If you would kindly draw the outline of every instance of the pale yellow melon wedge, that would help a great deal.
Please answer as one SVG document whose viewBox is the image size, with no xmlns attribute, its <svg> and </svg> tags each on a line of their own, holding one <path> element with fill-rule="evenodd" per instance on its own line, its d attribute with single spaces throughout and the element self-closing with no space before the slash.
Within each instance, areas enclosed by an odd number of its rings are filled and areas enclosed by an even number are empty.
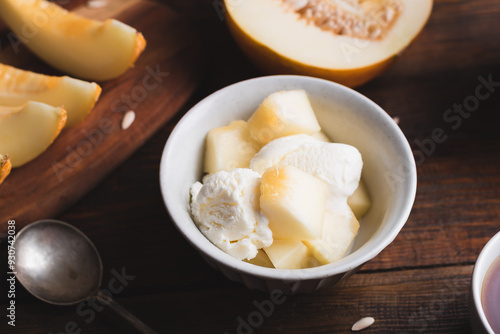
<svg viewBox="0 0 500 334">
<path fill-rule="evenodd" d="M 363 180 L 360 180 L 359 186 L 354 192 L 348 199 L 347 202 L 353 212 L 359 221 L 368 211 L 371 206 L 371 202 L 369 194 L 366 185 Z"/>
<path fill-rule="evenodd" d="M 4 183 L 3 182 L 10 173 L 12 165 L 8 156 L 0 154 L 0 184 Z"/>
<path fill-rule="evenodd" d="M 220 171 L 229 171 L 236 168 L 245 168 L 249 167 L 250 161 L 261 147 L 258 143 L 251 138 L 246 121 L 240 120 L 232 122 L 227 126 L 212 129 L 208 134 L 206 140 L 205 161 L 204 168 L 206 173 L 214 173 Z"/>
<path fill-rule="evenodd" d="M 45 151 L 58 135 L 64 126 L 67 118 L 65 109 L 62 107 L 54 107 L 42 103 L 30 101 L 19 107 L 12 107 L 0 106 L 0 151 L 9 155 L 12 163 L 12 167 L 18 167 L 32 160 Z"/>
<path fill-rule="evenodd" d="M 67 119 L 66 126 L 73 126 L 85 118 L 93 108 L 100 95 L 101 89 L 98 84 L 84 81 L 65 76 L 61 77 L 43 75 L 28 71 L 21 70 L 4 64 L 0 64 L 0 105 L 7 106 L 19 106 L 24 104 L 29 101 L 41 102 L 53 106 L 64 106 L 67 112 Z"/>
<path fill-rule="evenodd" d="M 0 5 L 0 16 L 9 27 L 32 52 L 54 67 L 68 74 L 81 78 L 100 81 L 116 78 L 132 66 L 145 47 L 146 43 L 144 37 L 132 27 L 113 19 L 102 22 L 85 18 L 70 12 L 55 4 L 44 0 L 1 0 Z"/>
</svg>

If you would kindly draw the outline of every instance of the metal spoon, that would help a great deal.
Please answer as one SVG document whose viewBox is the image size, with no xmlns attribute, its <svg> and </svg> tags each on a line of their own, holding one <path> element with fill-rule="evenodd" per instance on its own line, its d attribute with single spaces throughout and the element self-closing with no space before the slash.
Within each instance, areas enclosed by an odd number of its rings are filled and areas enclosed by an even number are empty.
<svg viewBox="0 0 500 334">
<path fill-rule="evenodd" d="M 114 301 L 111 297 L 99 290 L 101 284 L 103 268 L 99 253 L 91 241 L 78 229 L 64 222 L 55 220 L 41 220 L 26 226 L 17 234 L 14 246 L 16 251 L 16 261 L 15 270 L 18 281 L 34 296 L 48 303 L 59 305 L 73 305 L 94 298 L 104 305 L 108 305 L 118 314 L 127 320 L 142 333 L 157 333 Z"/>
</svg>

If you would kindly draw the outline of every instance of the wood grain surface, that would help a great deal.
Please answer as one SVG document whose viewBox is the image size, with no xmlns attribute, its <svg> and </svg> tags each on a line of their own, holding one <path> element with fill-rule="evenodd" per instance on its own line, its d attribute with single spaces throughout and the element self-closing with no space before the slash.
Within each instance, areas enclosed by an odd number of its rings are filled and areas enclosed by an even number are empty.
<svg viewBox="0 0 500 334">
<path fill-rule="evenodd" d="M 220 17 L 219 2 L 210 0 L 162 0 L 190 20 L 204 42 L 202 54 L 209 64 L 206 76 L 196 93 L 167 124 L 143 146 L 83 198 L 56 217 L 75 225 L 92 239 L 101 253 L 104 265 L 104 286 L 113 278 L 112 270 L 123 270 L 133 277 L 115 299 L 160 333 L 237 333 L 242 321 L 258 324 L 246 330 L 241 328 L 240 333 L 294 334 L 325 333 L 349 333 L 353 323 L 362 317 L 373 316 L 377 322 L 363 333 L 472 333 L 469 322 L 470 284 L 474 262 L 483 246 L 500 228 L 500 86 L 492 86 L 489 96 L 458 122 L 447 122 L 443 118 L 448 109 L 471 100 L 482 80 L 500 81 L 500 3 L 496 0 L 436 0 L 431 18 L 421 34 L 387 73 L 357 90 L 376 102 L 392 116 L 399 118 L 399 124 L 415 152 L 418 164 L 418 189 L 414 208 L 407 223 L 393 243 L 355 275 L 338 285 L 312 294 L 288 297 L 267 316 L 255 317 L 256 305 L 270 298 L 267 294 L 249 290 L 226 279 L 206 264 L 197 253 L 174 228 L 164 208 L 159 188 L 158 171 L 162 149 L 175 124 L 190 107 L 208 94 L 231 83 L 261 75 L 237 48 Z M 62 307 L 48 305 L 32 297 L 18 283 L 16 293 L 16 328 L 8 327 L 5 316 L 0 317 L 0 333 L 64 333 L 68 323 L 75 322 L 83 333 L 135 333 L 134 329 L 108 309 L 98 312 L 92 322 L 76 313 L 76 306 Z M 434 130 L 442 128 L 447 138 L 439 143 L 429 144 Z M 0 287 L 0 306 L 4 311 L 9 301 L 3 283 Z M 0 262 L 7 258 L 7 246 L 1 245 Z M 5 282 L 7 269 L 0 272 L 0 280 Z M 9 219 L 20 219 L 15 213 Z"/>
</svg>

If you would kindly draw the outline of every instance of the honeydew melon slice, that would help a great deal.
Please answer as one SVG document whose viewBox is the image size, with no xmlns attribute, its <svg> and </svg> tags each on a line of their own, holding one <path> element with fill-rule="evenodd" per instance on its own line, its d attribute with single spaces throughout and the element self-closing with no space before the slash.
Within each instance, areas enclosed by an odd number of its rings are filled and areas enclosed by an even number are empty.
<svg viewBox="0 0 500 334">
<path fill-rule="evenodd" d="M 65 76 L 61 77 L 43 75 L 28 71 L 21 70 L 4 64 L 0 64 L 0 105 L 7 106 L 20 106 L 29 101 L 41 102 L 53 106 L 64 106 L 67 111 L 67 119 L 66 126 L 73 126 L 85 118 L 93 108 L 101 93 L 101 87 L 97 84 L 84 81 Z"/>
<path fill-rule="evenodd" d="M 145 47 L 146 42 L 142 34 L 135 29 L 117 20 L 109 19 L 103 22 L 82 17 L 77 14 L 70 12 L 55 4 L 44 0 L 1 0 L 0 5 L 0 16 L 14 33 L 20 38 L 32 52 L 54 67 L 68 74 L 81 78 L 99 81 L 112 79 L 119 76 L 132 66 Z"/>
<path fill-rule="evenodd" d="M 66 110 L 62 107 L 54 107 L 42 103 L 29 101 L 22 106 L 16 107 L 12 107 L 0 106 L 0 152 L 5 152 L 10 158 L 12 163 L 12 167 L 18 167 L 32 160 L 46 150 L 59 134 L 66 122 L 67 116 Z"/>
<path fill-rule="evenodd" d="M 239 46 L 260 69 L 267 73 L 293 73 L 321 77 L 354 87 L 362 84 L 382 73 L 400 52 L 408 46 L 421 30 L 427 21 L 432 8 L 432 0 L 255 0 L 247 1 L 225 0 L 228 26 Z"/>
</svg>

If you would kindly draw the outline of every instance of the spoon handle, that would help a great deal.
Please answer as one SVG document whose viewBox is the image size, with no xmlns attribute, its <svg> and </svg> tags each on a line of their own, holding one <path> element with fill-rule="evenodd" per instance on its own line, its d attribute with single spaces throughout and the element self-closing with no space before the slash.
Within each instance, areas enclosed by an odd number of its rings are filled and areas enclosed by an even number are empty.
<svg viewBox="0 0 500 334">
<path fill-rule="evenodd" d="M 114 299 L 99 291 L 96 297 L 99 301 L 105 305 L 107 305 L 131 324 L 141 333 L 146 334 L 157 334 L 157 332 L 152 329 L 140 320 L 126 309 L 116 302 L 115 303 Z"/>
</svg>

